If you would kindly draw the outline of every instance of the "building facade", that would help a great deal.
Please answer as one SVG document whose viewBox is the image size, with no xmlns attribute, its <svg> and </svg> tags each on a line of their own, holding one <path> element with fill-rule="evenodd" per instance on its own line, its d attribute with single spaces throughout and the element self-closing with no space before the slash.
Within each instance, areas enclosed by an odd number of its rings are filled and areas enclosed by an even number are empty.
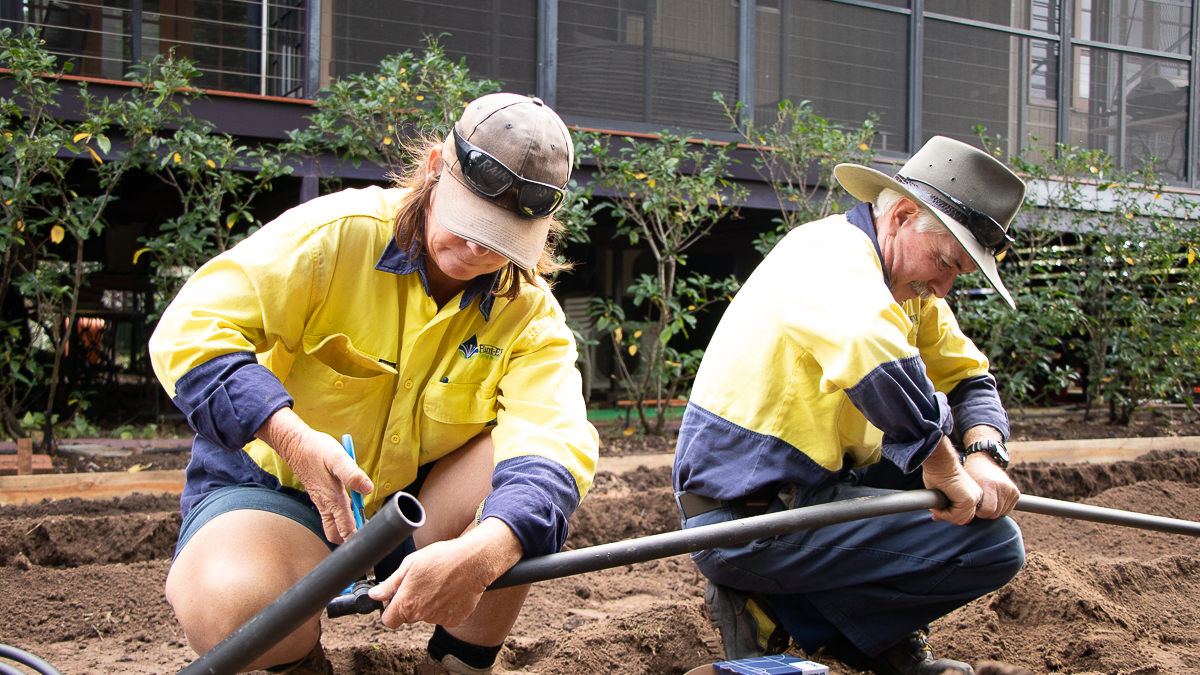
<svg viewBox="0 0 1200 675">
<path fill-rule="evenodd" d="M 0 22 L 41 25 L 50 50 L 78 60 L 77 75 L 118 80 L 131 63 L 171 48 L 199 64 L 205 89 L 271 97 L 310 98 L 333 77 L 369 71 L 388 53 L 424 48 L 426 36 L 435 36 L 453 59 L 464 58 L 474 74 L 502 81 L 507 90 L 542 96 L 570 123 L 592 128 L 652 133 L 668 127 L 719 138 L 729 133 L 729 122 L 712 96 L 717 90 L 765 122 L 781 100 L 810 101 L 820 115 L 853 126 L 877 113 L 883 155 L 906 156 L 935 133 L 973 142 L 977 124 L 1015 146 L 1067 144 L 1107 151 L 1125 168 L 1136 168 L 1147 155 L 1159 159 L 1158 172 L 1177 186 L 1199 187 L 1197 25 L 1200 3 L 1185 0 L 261 0 L 0 0 Z"/>
</svg>

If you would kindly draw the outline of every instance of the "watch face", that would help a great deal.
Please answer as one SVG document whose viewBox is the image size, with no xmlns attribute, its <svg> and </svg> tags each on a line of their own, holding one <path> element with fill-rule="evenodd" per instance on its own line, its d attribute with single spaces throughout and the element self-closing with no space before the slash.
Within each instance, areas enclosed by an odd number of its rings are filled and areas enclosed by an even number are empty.
<svg viewBox="0 0 1200 675">
<path fill-rule="evenodd" d="M 996 457 L 1000 459 L 1005 463 L 1010 462 L 1010 456 L 1003 442 L 996 441 L 994 445 L 994 452 Z"/>
</svg>

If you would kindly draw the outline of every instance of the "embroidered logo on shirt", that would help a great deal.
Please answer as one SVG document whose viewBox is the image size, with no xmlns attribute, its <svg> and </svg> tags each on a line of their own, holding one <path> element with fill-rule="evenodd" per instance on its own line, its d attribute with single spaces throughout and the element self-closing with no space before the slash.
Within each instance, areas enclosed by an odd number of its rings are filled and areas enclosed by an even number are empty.
<svg viewBox="0 0 1200 675">
<path fill-rule="evenodd" d="M 478 343 L 476 335 L 472 335 L 469 339 L 466 340 L 458 346 L 458 350 L 466 360 L 478 355 L 487 360 L 496 360 L 501 356 L 504 350 L 493 345 L 483 344 Z"/>
</svg>

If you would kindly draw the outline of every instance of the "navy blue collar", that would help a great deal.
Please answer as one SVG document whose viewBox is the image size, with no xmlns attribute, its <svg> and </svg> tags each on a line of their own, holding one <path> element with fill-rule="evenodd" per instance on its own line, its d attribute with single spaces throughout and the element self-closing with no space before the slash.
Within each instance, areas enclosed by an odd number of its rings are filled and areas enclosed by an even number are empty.
<svg viewBox="0 0 1200 675">
<path fill-rule="evenodd" d="M 388 244 L 375 266 L 375 270 L 401 275 L 417 273 L 426 294 L 431 297 L 424 257 L 402 252 L 393 237 Z M 479 310 L 486 321 L 490 321 L 490 316 L 495 300 L 494 290 L 499 279 L 500 271 L 475 278 L 463 293 L 459 306 L 459 310 L 466 309 L 475 298 L 480 297 Z"/>
<path fill-rule="evenodd" d="M 872 205 L 864 202 L 859 204 L 846 214 L 848 221 L 866 234 L 872 242 L 880 261 L 885 283 L 891 291 L 891 285 L 889 276 L 878 241 L 875 226 Z"/>
</svg>

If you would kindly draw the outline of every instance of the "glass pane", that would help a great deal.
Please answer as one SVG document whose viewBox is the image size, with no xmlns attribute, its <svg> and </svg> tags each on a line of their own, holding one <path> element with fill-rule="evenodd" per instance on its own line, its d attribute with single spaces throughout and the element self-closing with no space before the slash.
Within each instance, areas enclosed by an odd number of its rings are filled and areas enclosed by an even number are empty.
<svg viewBox="0 0 1200 675">
<path fill-rule="evenodd" d="M 1193 2 L 1189 0 L 1077 0 L 1075 37 L 1118 45 L 1181 54 L 1190 54 L 1191 33 L 1190 28 Z"/>
<path fill-rule="evenodd" d="M 1010 27 L 1049 32 L 1058 34 L 1059 0 L 925 0 L 925 11 L 929 13 L 937 13 Z"/>
<path fill-rule="evenodd" d="M 1156 159 L 1155 169 L 1168 180 L 1179 182 L 1184 180 L 1186 173 L 1188 71 L 1186 63 L 1131 55 L 1105 50 L 1076 47 L 1076 78 L 1071 113 L 1071 144 L 1107 151 L 1127 170 L 1139 169 L 1148 156 Z"/>
<path fill-rule="evenodd" d="M 537 34 L 537 0 L 357 0 L 335 3 L 333 20 L 334 50 L 333 74 L 338 76 L 371 71 L 388 55 L 408 51 L 419 54 L 425 50 L 427 36 L 435 36 L 449 59 L 457 62 L 464 57 L 472 77 L 499 80 L 505 91 L 531 95 L 536 94 Z"/>
<path fill-rule="evenodd" d="M 779 17 L 757 14 L 756 89 L 756 122 L 769 125 L 774 118 L 780 100 L 811 101 L 817 113 L 839 123 L 857 126 L 873 111 L 880 116 L 878 150 L 904 151 L 906 147 L 906 90 L 907 16 L 893 13 L 820 0 L 784 0 Z"/>
<path fill-rule="evenodd" d="M 698 130 L 726 131 L 729 127 L 719 105 L 712 98 L 713 91 L 721 91 L 730 102 L 737 100 L 738 8 L 727 0 L 562 0 L 559 4 L 557 106 L 560 113 L 604 120 L 640 122 Z"/>
<path fill-rule="evenodd" d="M 944 135 L 978 146 L 979 141 L 973 129 L 981 124 L 989 137 L 999 135 L 1007 140 L 1005 151 L 1012 152 L 1014 141 L 1023 148 L 1031 143 L 1051 150 L 1056 142 L 1058 43 L 1015 36 L 992 30 L 964 26 L 930 19 L 926 25 L 923 106 L 923 141 L 935 135 Z"/>
<path fill-rule="evenodd" d="M 143 60 L 173 50 L 176 56 L 194 61 L 202 73 L 195 82 L 200 88 L 298 97 L 302 91 L 304 58 L 302 49 L 305 26 L 303 0 L 269 0 L 265 23 L 263 17 L 264 3 L 238 0 L 144 0 L 141 18 L 142 41 L 137 47 Z M 60 0 L 35 0 L 26 4 L 25 19 L 42 28 L 48 50 L 76 63 L 72 74 L 119 80 L 127 74 L 135 52 L 131 39 L 135 19 L 130 0 L 111 0 L 102 4 Z M 265 83 L 259 75 L 265 64 L 267 77 Z M 265 59 L 263 49 L 264 26 L 267 37 Z"/>
</svg>

